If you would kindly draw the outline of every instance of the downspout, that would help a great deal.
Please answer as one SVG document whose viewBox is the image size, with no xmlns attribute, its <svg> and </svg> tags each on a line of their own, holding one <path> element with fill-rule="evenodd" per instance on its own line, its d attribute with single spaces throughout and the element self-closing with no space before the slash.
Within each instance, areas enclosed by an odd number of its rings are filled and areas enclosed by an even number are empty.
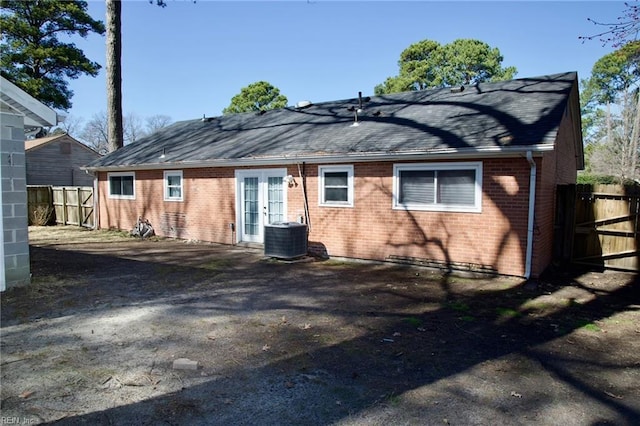
<svg viewBox="0 0 640 426">
<path fill-rule="evenodd" d="M 87 174 L 93 175 L 93 198 L 94 220 L 93 229 L 96 230 L 100 229 L 100 219 L 99 192 L 99 181 L 97 172 L 90 172 L 86 170 Z"/>
<path fill-rule="evenodd" d="M 309 210 L 307 197 L 306 180 L 306 172 L 304 176 L 301 170 L 300 163 L 297 164 L 298 169 L 299 177 L 301 181 L 302 190 L 303 194 L 304 206 L 305 222 L 307 225 L 307 232 L 309 232 L 311 227 L 309 214 Z"/>
<path fill-rule="evenodd" d="M 534 227 L 535 200 L 536 194 L 536 186 L 537 166 L 532 157 L 532 152 L 527 150 L 526 157 L 530 167 L 529 199 L 527 234 L 527 242 L 525 264 L 525 278 L 528 280 L 531 276 L 532 257 L 533 251 Z"/>
</svg>

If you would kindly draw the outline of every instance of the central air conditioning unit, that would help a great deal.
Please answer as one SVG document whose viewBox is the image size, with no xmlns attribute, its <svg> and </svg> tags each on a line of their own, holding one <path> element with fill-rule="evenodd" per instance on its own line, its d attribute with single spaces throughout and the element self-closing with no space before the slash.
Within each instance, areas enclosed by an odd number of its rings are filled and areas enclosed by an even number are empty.
<svg viewBox="0 0 640 426">
<path fill-rule="evenodd" d="M 287 259 L 291 259 L 307 255 L 307 225 L 296 222 L 282 222 L 265 225 L 264 230 L 264 252 L 265 256 Z"/>
</svg>

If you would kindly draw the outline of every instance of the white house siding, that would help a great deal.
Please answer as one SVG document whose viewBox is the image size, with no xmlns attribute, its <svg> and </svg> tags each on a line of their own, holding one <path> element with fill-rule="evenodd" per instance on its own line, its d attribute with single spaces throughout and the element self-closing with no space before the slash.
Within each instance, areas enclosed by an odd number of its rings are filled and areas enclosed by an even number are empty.
<svg viewBox="0 0 640 426">
<path fill-rule="evenodd" d="M 0 115 L 0 176 L 2 188 L 0 192 L 0 203 L 2 207 L 2 219 L 0 223 L 0 233 L 3 237 L 0 248 L 0 291 L 15 286 L 28 284 L 30 280 L 30 270 L 29 257 L 27 201 L 24 144 L 24 116 L 3 112 Z"/>
</svg>

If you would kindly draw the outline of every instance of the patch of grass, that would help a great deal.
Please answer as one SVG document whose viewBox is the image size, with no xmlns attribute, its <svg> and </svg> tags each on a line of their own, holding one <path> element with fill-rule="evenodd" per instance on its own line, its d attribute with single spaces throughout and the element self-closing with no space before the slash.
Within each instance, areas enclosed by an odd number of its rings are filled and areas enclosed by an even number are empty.
<svg viewBox="0 0 640 426">
<path fill-rule="evenodd" d="M 209 261 L 206 263 L 199 265 L 200 268 L 205 269 L 211 271 L 216 271 L 224 269 L 230 267 L 232 263 L 231 260 L 227 259 L 216 259 Z"/>
<path fill-rule="evenodd" d="M 557 299 L 552 301 L 540 300 L 535 300 L 530 300 L 522 304 L 521 308 L 528 310 L 540 312 L 544 312 L 550 310 L 555 310 L 570 307 L 571 305 L 571 299 Z"/>
<path fill-rule="evenodd" d="M 472 316 L 468 315 L 464 315 L 464 316 L 459 317 L 459 319 L 465 322 L 472 322 L 476 320 L 476 318 Z"/>
<path fill-rule="evenodd" d="M 416 327 L 420 327 L 423 323 L 423 321 L 418 318 L 414 317 L 409 317 L 404 319 L 404 321 L 408 323 L 410 325 Z"/>
<path fill-rule="evenodd" d="M 387 402 L 392 406 L 397 406 L 400 404 L 401 400 L 400 396 L 395 394 L 390 394 L 387 399 Z"/>
<path fill-rule="evenodd" d="M 584 320 L 578 322 L 578 328 L 580 328 L 589 331 L 595 332 L 599 332 L 602 330 L 599 326 L 592 322 Z"/>
<path fill-rule="evenodd" d="M 508 319 L 515 318 L 521 316 L 521 313 L 516 310 L 509 308 L 497 307 L 496 311 L 499 317 L 503 319 Z"/>
<path fill-rule="evenodd" d="M 468 312 L 470 308 L 469 305 L 463 302 L 457 301 L 453 301 L 446 304 L 449 308 L 459 312 Z"/>
</svg>

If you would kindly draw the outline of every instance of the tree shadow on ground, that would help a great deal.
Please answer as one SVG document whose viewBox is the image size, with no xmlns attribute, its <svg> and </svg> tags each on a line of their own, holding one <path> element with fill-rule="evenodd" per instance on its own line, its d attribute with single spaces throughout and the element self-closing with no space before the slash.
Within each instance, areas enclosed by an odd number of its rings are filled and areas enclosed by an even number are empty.
<svg viewBox="0 0 640 426">
<path fill-rule="evenodd" d="M 235 344 L 244 343 L 254 349 L 239 362 L 225 363 L 239 348 L 230 346 L 220 351 L 211 346 L 212 362 L 220 362 L 221 368 L 205 364 L 198 372 L 179 372 L 186 385 L 171 392 L 101 410 L 66 411 L 75 415 L 59 419 L 55 424 L 294 424 L 383 423 L 384 411 L 371 415 L 371 410 L 392 406 L 404 396 L 434 389 L 445 393 L 423 399 L 416 409 L 423 417 L 405 419 L 406 424 L 432 423 L 448 399 L 465 402 L 447 415 L 459 423 L 472 423 L 478 419 L 517 418 L 552 412 L 558 404 L 592 405 L 600 417 L 586 417 L 584 424 L 633 424 L 640 416 L 640 406 L 629 397 L 611 397 L 635 388 L 602 391 L 603 377 L 637 368 L 638 359 L 602 360 L 601 352 L 579 357 L 554 344 L 584 326 L 626 311 L 638 311 L 639 293 L 637 277 L 628 274 L 615 288 L 597 290 L 587 286 L 590 298 L 552 306 L 550 302 L 533 300 L 583 286 L 574 270 L 543 278 L 536 289 L 526 289 L 523 283 L 499 278 L 478 280 L 431 272 L 423 268 L 343 262 L 283 263 L 264 259 L 259 252 L 222 246 L 149 241 L 123 244 L 33 247 L 34 275 L 67 283 L 44 296 L 19 288 L 2 298 L 3 340 L 18 338 L 10 326 L 37 318 L 64 319 L 73 313 L 89 316 L 137 306 L 164 306 L 163 318 L 182 319 L 225 316 L 234 320 L 238 326 Z M 461 376 L 475 370 L 488 381 L 518 386 L 540 375 L 542 388 L 530 389 L 526 399 L 513 392 L 508 400 L 486 401 Z M 283 312 L 289 317 L 315 320 L 309 330 L 294 324 L 272 324 Z M 42 341 L 42 346 L 73 345 L 74 333 L 61 331 L 54 340 Z M 495 371 L 485 377 L 487 364 L 498 362 L 517 363 Z M 141 349 L 167 344 L 162 335 L 155 341 L 138 342 Z M 3 394 L 3 408 L 28 402 Z M 592 378 L 584 371 L 602 370 L 602 377 Z M 195 344 L 186 337 L 176 337 L 180 345 Z M 267 335 L 270 350 L 260 350 Z M 259 333 L 246 328 L 256 320 L 255 328 Z M 170 365 L 164 365 L 164 374 L 171 373 Z"/>
</svg>

